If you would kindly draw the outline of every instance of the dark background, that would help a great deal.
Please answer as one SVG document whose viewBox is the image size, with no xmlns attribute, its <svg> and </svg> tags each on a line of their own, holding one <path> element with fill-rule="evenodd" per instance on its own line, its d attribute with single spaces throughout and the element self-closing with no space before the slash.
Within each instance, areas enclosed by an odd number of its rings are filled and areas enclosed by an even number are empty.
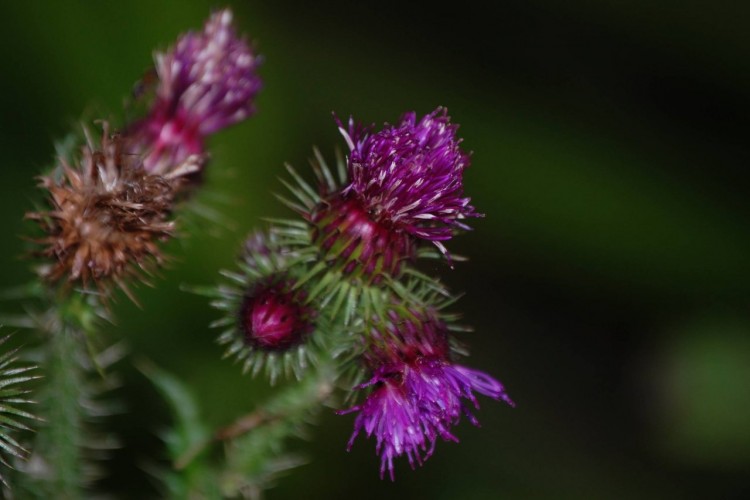
<svg viewBox="0 0 750 500">
<path fill-rule="evenodd" d="M 477 331 L 462 338 L 473 347 L 469 364 L 502 379 L 518 406 L 515 410 L 485 399 L 480 412 L 481 430 L 465 422 L 456 430 L 462 444 L 439 443 L 435 456 L 415 472 L 400 460 L 395 483 L 379 480 L 373 442 L 360 440 L 349 455 L 344 451 L 353 419 L 326 411 L 305 448 L 311 460 L 268 494 L 268 498 L 737 498 L 750 493 L 743 472 L 750 470 L 750 254 L 748 181 L 750 94 L 750 40 L 747 11 L 727 7 L 740 2 L 550 0 L 459 2 L 447 8 L 408 2 L 232 2 L 240 29 L 251 36 L 266 59 L 256 117 L 211 139 L 214 156 L 203 201 L 211 205 L 217 193 L 231 200 L 213 205 L 234 225 L 224 230 L 197 232 L 169 249 L 177 258 L 156 289 L 140 288 L 142 309 L 120 299 L 112 335 L 126 337 L 134 356 L 146 357 L 183 378 L 198 393 L 206 419 L 218 426 L 251 407 L 269 391 L 263 381 L 240 376 L 239 368 L 223 361 L 207 325 L 216 316 L 203 299 L 180 291 L 180 283 L 214 283 L 218 269 L 230 267 L 243 236 L 265 216 L 289 215 L 273 197 L 285 160 L 305 169 L 313 144 L 328 154 L 342 146 L 330 112 L 381 124 L 410 109 L 422 114 L 447 105 L 474 160 L 465 177 L 466 191 L 487 218 L 472 222 L 476 230 L 449 243 L 450 250 L 472 257 L 452 271 L 442 264 L 430 269 L 466 295 L 457 306 Z M 28 281 L 19 236 L 29 229 L 21 218 L 39 196 L 33 179 L 53 157 L 52 139 L 62 137 L 79 116 L 119 116 L 123 98 L 150 63 L 152 49 L 169 45 L 180 31 L 199 28 L 214 2 L 151 0 L 104 2 L 64 1 L 7 2 L 2 6 L 0 102 L 0 187 L 0 287 Z M 167 410 L 149 385 L 126 361 L 121 367 L 126 383 L 118 393 L 131 410 L 114 421 L 128 446 L 114 458 L 105 487 L 122 492 L 121 498 L 143 498 L 157 494 L 142 465 L 164 455 L 154 434 L 168 422 Z"/>
</svg>

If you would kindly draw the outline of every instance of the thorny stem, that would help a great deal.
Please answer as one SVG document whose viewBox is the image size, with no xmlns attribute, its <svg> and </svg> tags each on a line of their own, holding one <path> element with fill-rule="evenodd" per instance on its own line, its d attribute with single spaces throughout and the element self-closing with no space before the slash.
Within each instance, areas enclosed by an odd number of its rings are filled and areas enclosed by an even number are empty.
<svg viewBox="0 0 750 500">
<path fill-rule="evenodd" d="M 96 310 L 102 304 L 90 302 L 88 297 L 79 294 L 49 293 L 42 300 L 47 303 L 48 312 L 44 323 L 38 326 L 44 336 L 43 343 L 46 384 L 39 402 L 44 405 L 46 423 L 35 436 L 29 466 L 29 479 L 22 480 L 29 494 L 33 494 L 35 498 L 54 498 L 64 500 L 82 499 L 87 466 L 82 447 L 86 439 L 84 428 L 86 395 L 84 385 L 85 369 L 81 364 L 81 356 L 91 356 L 91 363 L 97 365 L 86 336 L 97 329 Z M 32 478 L 36 484 L 27 481 Z"/>
<path fill-rule="evenodd" d="M 232 439 L 248 432 L 261 425 L 273 420 L 277 420 L 280 416 L 273 416 L 266 413 L 263 409 L 259 409 L 241 417 L 231 424 L 216 431 L 213 437 L 215 441 Z"/>
<path fill-rule="evenodd" d="M 217 430 L 211 437 L 196 444 L 189 449 L 175 461 L 174 466 L 175 470 L 181 470 L 188 466 L 193 460 L 198 455 L 206 448 L 212 444 L 221 441 L 233 439 L 254 429 L 264 424 L 278 419 L 278 417 L 274 417 L 261 410 L 257 410 L 239 418 L 231 424 Z"/>
<path fill-rule="evenodd" d="M 175 469 L 181 470 L 188 466 L 197 456 L 214 443 L 232 440 L 267 425 L 281 420 L 299 418 L 300 414 L 313 410 L 329 399 L 333 392 L 336 372 L 333 366 L 320 365 L 318 374 L 291 386 L 267 402 L 264 406 L 242 416 L 230 424 L 218 429 L 210 438 L 196 444 L 176 460 L 174 464 Z M 291 405 L 288 401 L 294 401 Z"/>
<path fill-rule="evenodd" d="M 78 347 L 72 331 L 66 328 L 52 337 L 50 350 L 53 357 L 50 361 L 50 376 L 52 384 L 50 398 L 50 412 L 49 412 L 51 439 L 56 458 L 54 466 L 57 470 L 54 488 L 59 498 L 76 498 L 80 496 L 79 484 L 81 461 L 79 445 L 82 439 L 81 432 L 81 418 L 79 405 L 80 393 L 80 374 L 75 360 Z"/>
<path fill-rule="evenodd" d="M 74 337 L 76 332 L 63 322 L 54 321 L 60 329 L 51 333 L 45 345 L 47 353 L 48 386 L 45 400 L 47 425 L 37 435 L 39 458 L 47 463 L 49 481 L 47 494 L 54 494 L 55 498 L 70 500 L 81 498 L 80 483 L 82 463 L 80 444 L 83 438 L 81 430 L 80 397 L 81 372 L 76 360 L 79 355 L 78 339 Z"/>
</svg>

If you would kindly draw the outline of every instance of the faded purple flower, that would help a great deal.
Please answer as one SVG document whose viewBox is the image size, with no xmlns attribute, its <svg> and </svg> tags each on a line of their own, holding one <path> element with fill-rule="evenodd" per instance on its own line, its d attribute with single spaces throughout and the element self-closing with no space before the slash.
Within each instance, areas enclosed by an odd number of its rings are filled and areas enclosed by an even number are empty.
<svg viewBox="0 0 750 500">
<path fill-rule="evenodd" d="M 447 251 L 442 243 L 451 238 L 455 230 L 471 229 L 461 221 L 468 217 L 482 216 L 469 204 L 470 199 L 463 196 L 463 172 L 469 165 L 469 155 L 460 149 L 461 139 L 456 137 L 457 125 L 451 124 L 445 108 L 441 107 L 417 121 L 415 112 L 406 113 L 397 125 L 387 125 L 380 131 L 375 133 L 350 119 L 347 130 L 340 124 L 340 129 L 349 146 L 348 170 L 350 183 L 342 192 L 345 197 L 353 196 L 374 221 L 396 231 L 403 231 L 415 237 L 431 241 L 447 256 Z"/>
<path fill-rule="evenodd" d="M 388 468 L 390 478 L 394 479 L 393 458 L 406 455 L 411 466 L 420 465 L 433 453 L 438 438 L 448 441 L 459 441 L 450 429 L 459 423 L 461 415 L 466 415 L 471 423 L 478 426 L 478 421 L 470 411 L 471 406 L 478 409 L 477 393 L 514 405 L 501 383 L 485 373 L 452 363 L 448 356 L 450 352 L 446 325 L 430 312 L 414 312 L 403 318 L 391 310 L 388 320 L 371 334 L 369 347 L 364 359 L 374 373 L 372 379 L 356 388 L 375 387 L 363 403 L 340 413 L 359 412 L 355 420 L 353 433 L 348 444 L 349 449 L 360 432 L 364 431 L 368 437 L 376 436 L 376 451 L 381 457 L 381 478 Z"/>
<path fill-rule="evenodd" d="M 163 53 L 156 53 L 155 62 L 158 79 L 155 100 L 148 116 L 133 126 L 131 133 L 136 149 L 145 152 L 144 167 L 152 173 L 165 173 L 174 168 L 190 155 L 202 155 L 204 151 L 204 140 L 207 136 L 250 116 L 255 110 L 254 99 L 263 84 L 256 72 L 261 61 L 244 40 L 236 35 L 232 22 L 232 13 L 228 8 L 216 12 L 208 19 L 202 32 L 189 32 L 179 37 L 175 46 Z"/>
</svg>

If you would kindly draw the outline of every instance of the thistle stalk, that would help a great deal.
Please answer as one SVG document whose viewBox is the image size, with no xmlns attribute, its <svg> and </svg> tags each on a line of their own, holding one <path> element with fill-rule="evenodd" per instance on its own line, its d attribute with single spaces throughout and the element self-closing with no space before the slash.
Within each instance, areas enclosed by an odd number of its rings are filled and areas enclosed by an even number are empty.
<svg viewBox="0 0 750 500">
<path fill-rule="evenodd" d="M 252 411 L 237 418 L 231 423 L 216 430 L 210 438 L 195 445 L 174 461 L 174 467 L 178 470 L 184 469 L 197 455 L 203 452 L 211 445 L 222 442 L 230 442 L 250 433 L 257 432 L 264 432 L 265 427 L 284 422 L 288 435 L 281 438 L 291 437 L 293 429 L 304 422 L 306 418 L 316 414 L 321 405 L 329 404 L 335 389 L 338 368 L 331 363 L 325 366 L 319 365 L 315 374 L 308 376 L 299 384 L 292 385 L 281 391 Z"/>
<path fill-rule="evenodd" d="M 341 372 L 339 362 L 331 357 L 322 361 L 300 381 L 284 388 L 250 412 L 239 417 L 229 424 L 211 432 L 202 420 L 191 391 L 176 378 L 147 363 L 140 363 L 140 369 L 155 385 L 173 410 L 174 423 L 164 437 L 173 465 L 173 469 L 156 473 L 168 488 L 164 495 L 173 498 L 259 498 L 263 491 L 269 489 L 281 475 L 306 462 L 303 458 L 286 451 L 290 440 L 304 438 L 308 427 L 318 418 L 321 409 L 334 403 L 333 394 L 339 383 L 337 378 Z M 213 448 L 223 449 L 223 458 L 217 462 L 215 453 L 208 453 Z"/>
<path fill-rule="evenodd" d="M 82 498 L 82 465 L 84 461 L 82 456 L 81 445 L 84 439 L 83 410 L 79 402 L 84 398 L 81 392 L 82 383 L 85 376 L 76 360 L 80 357 L 80 339 L 74 338 L 80 334 L 69 325 L 61 325 L 57 332 L 49 332 L 48 339 L 45 345 L 45 363 L 48 380 L 48 385 L 40 396 L 43 403 L 42 411 L 48 423 L 37 432 L 31 460 L 32 466 L 41 465 L 45 468 L 42 475 L 46 490 L 40 496 L 38 487 L 32 490 L 37 498 L 49 498 L 53 495 L 60 499 L 71 500 Z"/>
</svg>

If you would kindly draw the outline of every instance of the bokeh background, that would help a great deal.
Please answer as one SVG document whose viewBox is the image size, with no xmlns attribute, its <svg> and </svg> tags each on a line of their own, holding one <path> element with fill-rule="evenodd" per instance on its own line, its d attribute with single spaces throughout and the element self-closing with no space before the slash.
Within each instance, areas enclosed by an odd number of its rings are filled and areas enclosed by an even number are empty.
<svg viewBox="0 0 750 500">
<path fill-rule="evenodd" d="M 268 494 L 268 499 L 393 498 L 739 498 L 749 494 L 750 448 L 750 218 L 748 123 L 750 113 L 750 42 L 747 10 L 738 11 L 739 2 L 552 0 L 462 2 L 444 7 L 408 2 L 232 2 L 240 28 L 251 36 L 266 59 L 262 72 L 265 82 L 256 117 L 213 138 L 208 190 L 230 200 L 213 205 L 233 224 L 224 230 L 199 232 L 170 248 L 176 260 L 156 289 L 141 288 L 142 308 L 119 300 L 112 335 L 126 337 L 134 357 L 145 357 L 183 378 L 198 393 L 205 418 L 220 426 L 271 392 L 263 381 L 241 376 L 238 367 L 220 360 L 221 350 L 206 325 L 216 316 L 203 299 L 180 291 L 180 284 L 213 284 L 220 268 L 230 267 L 243 236 L 266 216 L 289 215 L 273 197 L 285 160 L 304 169 L 314 144 L 329 154 L 342 145 L 330 112 L 372 123 L 394 122 L 403 111 L 429 112 L 440 104 L 448 107 L 474 160 L 465 177 L 466 191 L 487 218 L 473 222 L 476 230 L 451 242 L 450 249 L 472 257 L 453 271 L 440 264 L 429 269 L 466 294 L 458 306 L 476 331 L 463 337 L 473 350 L 469 363 L 502 379 L 517 404 L 516 410 L 485 399 L 480 412 L 481 430 L 464 422 L 457 431 L 461 445 L 443 443 L 423 468 L 413 471 L 401 460 L 395 483 L 379 480 L 373 442 L 360 440 L 349 455 L 344 451 L 353 419 L 325 411 L 309 442 L 299 445 L 312 459 Z M 152 49 L 168 45 L 181 30 L 198 27 L 216 2 L 165 0 L 110 2 L 54 0 L 2 4 L 0 103 L 0 229 L 0 287 L 29 280 L 19 236 L 29 229 L 21 218 L 39 196 L 33 179 L 54 155 L 52 140 L 63 136 L 81 115 L 119 116 L 124 97 L 150 63 Z M 157 498 L 158 492 L 142 467 L 164 455 L 155 433 L 169 422 L 167 410 L 147 381 L 126 361 L 120 366 L 126 383 L 118 394 L 130 410 L 113 421 L 127 445 L 110 463 L 110 476 L 101 486 L 120 492 L 119 498 Z"/>
</svg>

